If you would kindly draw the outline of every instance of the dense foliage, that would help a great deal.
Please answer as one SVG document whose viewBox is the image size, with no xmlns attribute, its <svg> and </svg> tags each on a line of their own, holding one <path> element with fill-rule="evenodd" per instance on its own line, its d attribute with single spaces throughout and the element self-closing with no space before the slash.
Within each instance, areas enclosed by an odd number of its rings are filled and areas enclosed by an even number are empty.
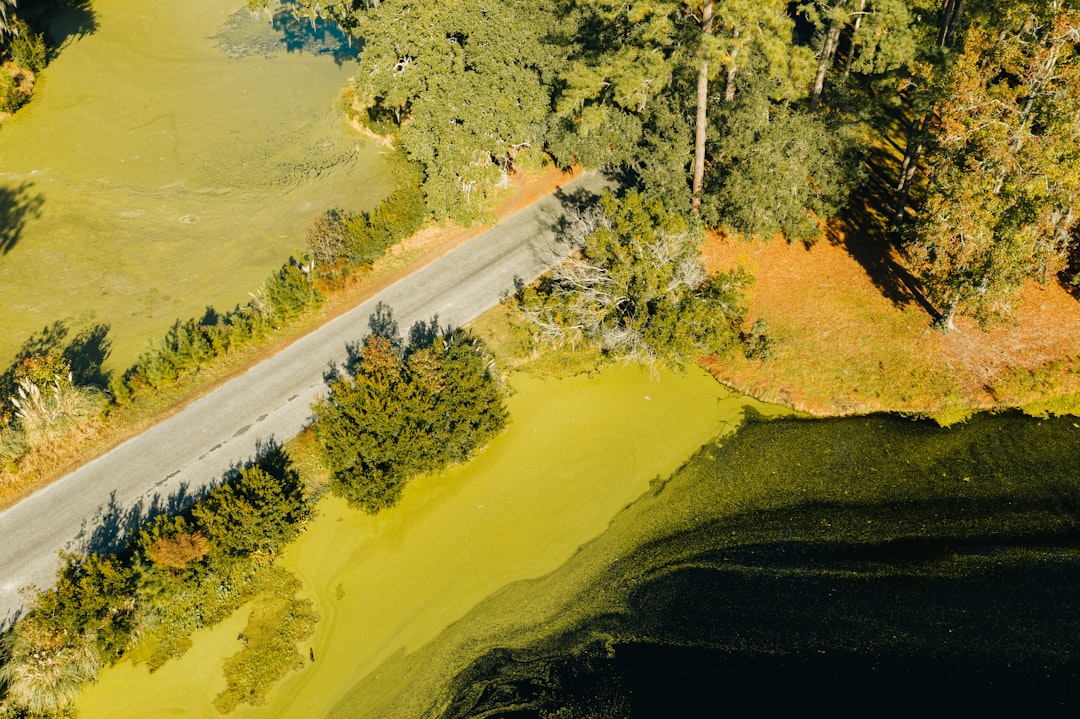
<svg viewBox="0 0 1080 719">
<path fill-rule="evenodd" d="M 734 272 L 709 278 L 701 264 L 698 247 L 700 237 L 682 216 L 668 211 L 662 202 L 632 191 L 621 201 L 606 193 L 600 207 L 581 215 L 568 234 L 580 242 L 580 252 L 554 270 L 552 277 L 535 287 L 524 288 L 518 295 L 516 306 L 539 342 L 557 345 L 594 344 L 614 356 L 647 364 L 680 365 L 704 353 L 724 354 L 735 344 L 742 319 L 741 290 L 750 278 Z"/>
<path fill-rule="evenodd" d="M 1078 13 L 1061 0 L 978 0 L 810 0 L 806 2 L 682 0 L 615 2 L 608 0 L 469 0 L 431 5 L 402 0 L 317 2 L 300 0 L 288 6 L 302 17 L 329 20 L 364 41 L 355 82 L 355 105 L 372 129 L 391 136 L 423 169 L 423 191 L 435 216 L 474 220 L 491 191 L 524 161 L 543 150 L 558 163 L 618 169 L 648 197 L 661 197 L 669 209 L 742 234 L 812 241 L 854 193 L 903 228 L 908 262 L 947 326 L 956 311 L 983 317 L 1006 309 L 1020 282 L 1053 280 L 1077 242 L 1076 139 L 1080 91 L 1076 80 Z M 868 187 L 862 160 L 872 155 L 874 169 L 886 165 L 888 192 Z M 894 142 L 904 156 L 885 158 L 882 147 Z"/>
<path fill-rule="evenodd" d="M 306 240 L 308 255 L 316 271 L 322 276 L 332 278 L 347 270 L 368 266 L 384 254 L 389 247 L 412 234 L 422 226 L 429 216 L 419 184 L 419 177 L 410 177 L 371 212 L 353 213 L 334 208 L 317 217 L 308 228 Z"/>
<path fill-rule="evenodd" d="M 409 344 L 403 346 L 392 322 L 385 321 L 386 311 L 381 305 L 372 322 L 373 333 L 362 342 L 349 375 L 332 379 L 328 396 L 313 406 L 315 436 L 331 474 L 330 489 L 354 506 L 373 514 L 396 503 L 406 482 L 419 473 L 441 469 L 450 463 L 463 461 L 501 429 L 507 419 L 502 396 L 483 343 L 460 329 L 440 329 L 433 323 L 414 327 Z"/>
<path fill-rule="evenodd" d="M 270 560 L 299 533 L 310 512 L 303 484 L 284 451 L 271 444 L 254 463 L 232 474 L 184 513 L 154 517 L 116 554 L 78 554 L 66 556 L 55 587 L 35 593 L 28 612 L 2 640 L 3 662 L 0 666 L 0 680 L 6 687 L 6 706 L 39 717 L 65 713 L 81 687 L 94 679 L 101 668 L 133 652 L 153 669 L 188 648 L 190 632 L 224 619 L 243 602 L 282 580 L 268 568 Z M 291 603 L 297 617 L 310 617 L 311 608 Z"/>
<path fill-rule="evenodd" d="M 1080 216 L 1080 48 L 1080 11 L 1058 1 L 1002 7 L 999 14 L 967 32 L 961 53 L 942 78 L 935 111 L 937 128 L 928 158 L 929 188 L 912 234 L 911 253 L 930 293 L 942 311 L 942 322 L 949 325 L 956 310 L 983 316 L 1005 308 L 1025 279 L 1050 280 L 1065 268 Z"/>
</svg>

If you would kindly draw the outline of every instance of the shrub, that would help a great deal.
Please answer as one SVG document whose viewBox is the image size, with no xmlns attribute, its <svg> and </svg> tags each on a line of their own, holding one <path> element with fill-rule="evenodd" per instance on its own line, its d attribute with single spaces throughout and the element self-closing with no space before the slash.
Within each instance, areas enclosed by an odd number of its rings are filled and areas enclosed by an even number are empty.
<svg viewBox="0 0 1080 719">
<path fill-rule="evenodd" d="M 437 331 L 433 323 L 417 333 L 401 353 L 399 341 L 375 333 L 366 338 L 356 360 L 353 375 L 333 380 L 328 397 L 313 406 L 315 436 L 331 474 L 330 489 L 370 515 L 395 504 L 406 482 L 418 473 L 440 469 L 451 462 L 462 461 L 499 431 L 505 423 L 506 411 L 483 344 L 462 330 Z"/>
<path fill-rule="evenodd" d="M 15 80 L 5 71 L 0 68 L 0 112 L 14 113 L 16 111 L 29 100 L 29 96 L 19 88 Z"/>
<path fill-rule="evenodd" d="M 279 320 L 294 320 L 301 312 L 309 307 L 316 306 L 321 302 L 321 296 L 305 273 L 298 265 L 294 258 L 288 262 L 268 278 L 262 289 L 269 304 L 272 316 Z"/>
<path fill-rule="evenodd" d="M 353 214 L 341 209 L 331 209 L 316 218 L 308 228 L 306 245 L 308 253 L 323 276 L 333 277 L 344 269 L 343 265 L 354 266 L 369 265 L 384 255 L 389 247 L 414 233 L 428 217 L 423 194 L 419 187 L 405 184 L 385 199 L 370 213 Z"/>
<path fill-rule="evenodd" d="M 48 50 L 43 34 L 33 32 L 24 22 L 18 21 L 16 33 L 9 41 L 8 48 L 11 57 L 15 64 L 34 73 L 38 73 L 46 66 L 48 58 Z"/>
<path fill-rule="evenodd" d="M 580 248 L 579 252 L 553 270 L 551 275 L 534 286 L 520 288 L 514 302 L 521 322 L 531 328 L 535 342 L 574 348 L 583 343 L 599 348 L 603 353 L 624 360 L 649 365 L 681 366 L 705 353 L 724 354 L 737 345 L 738 328 L 742 321 L 742 291 L 751 279 L 739 270 L 708 277 L 699 257 L 700 232 L 682 217 L 667 210 L 659 199 L 648 199 L 632 189 L 621 201 L 606 191 L 598 208 L 583 209 L 562 228 L 563 238 Z"/>
<path fill-rule="evenodd" d="M 349 224 L 353 216 L 343 210 L 334 208 L 327 211 L 313 220 L 306 233 L 306 250 L 320 275 L 331 277 L 336 276 L 343 269 L 342 262 L 349 256 L 350 232 Z"/>
<path fill-rule="evenodd" d="M 303 485 L 298 473 L 290 467 L 281 472 L 272 473 L 259 466 L 252 466 L 241 471 L 236 479 L 216 488 L 191 511 L 198 529 L 209 539 L 211 553 L 217 556 L 232 557 L 245 556 L 258 553 L 272 557 L 285 544 L 297 535 L 300 525 L 310 514 L 304 496 Z"/>
<path fill-rule="evenodd" d="M 95 679 L 100 668 L 100 658 L 92 644 L 81 634 L 66 636 L 43 628 L 31 617 L 20 622 L 3 638 L 4 662 L 0 667 L 0 684 L 6 685 L 6 701 L 32 716 L 50 716 L 67 712 L 83 686 Z"/>
<path fill-rule="evenodd" d="M 744 356 L 751 360 L 770 361 L 775 358 L 775 342 L 771 335 L 771 330 L 767 322 L 760 318 L 754 321 L 749 330 L 741 333 Z"/>
</svg>

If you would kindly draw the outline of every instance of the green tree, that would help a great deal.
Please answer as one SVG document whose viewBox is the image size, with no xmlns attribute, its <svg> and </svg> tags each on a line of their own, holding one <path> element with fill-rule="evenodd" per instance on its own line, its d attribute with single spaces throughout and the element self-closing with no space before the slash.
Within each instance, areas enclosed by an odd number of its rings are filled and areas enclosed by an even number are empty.
<svg viewBox="0 0 1080 719">
<path fill-rule="evenodd" d="M 581 247 L 580 252 L 554 270 L 551 278 L 521 292 L 517 301 L 518 311 L 532 329 L 536 341 L 557 346 L 588 343 L 617 358 L 646 364 L 678 367 L 705 353 L 723 354 L 735 346 L 742 317 L 741 291 L 749 280 L 744 274 L 730 273 L 708 278 L 701 264 L 698 248 L 700 236 L 680 215 L 668 211 L 659 199 L 647 199 L 633 190 L 621 202 L 606 192 L 598 210 L 581 215 L 567 237 Z"/>
<path fill-rule="evenodd" d="M 313 406 L 315 435 L 331 475 L 330 489 L 364 511 L 373 514 L 396 503 L 407 480 L 419 473 L 440 469 L 451 462 L 463 461 L 501 429 L 507 416 L 486 352 L 480 342 L 461 330 L 439 331 L 430 325 L 400 351 L 400 341 L 384 332 L 369 335 L 363 343 L 352 374 L 332 381 L 328 396 Z"/>
<path fill-rule="evenodd" d="M 36 716 L 49 716 L 66 712 L 82 687 L 95 679 L 102 665 L 116 660 L 131 644 L 137 619 L 133 572 L 115 556 L 85 555 L 66 555 L 55 586 L 35 594 L 31 611 L 2 639 L 4 660 L 0 668 L 0 681 L 7 685 L 7 697 L 14 705 Z"/>
<path fill-rule="evenodd" d="M 200 533 L 209 541 L 211 554 L 223 558 L 233 558 L 259 554 L 272 557 L 299 533 L 301 524 L 309 515 L 310 510 L 305 499 L 303 484 L 297 472 L 286 463 L 275 470 L 257 464 L 242 470 L 236 478 L 216 488 L 193 508 L 192 515 Z"/>
<path fill-rule="evenodd" d="M 543 36 L 555 24 L 549 0 L 520 0 L 511 4 L 489 0 L 463 0 L 447 3 L 412 3 L 401 0 L 386 0 L 360 14 L 358 32 L 366 39 L 354 85 L 357 100 L 373 120 L 388 120 L 400 129 L 399 144 L 412 159 L 421 163 L 425 169 L 424 186 L 428 207 L 437 219 L 452 218 L 468 221 L 481 216 L 485 200 L 531 152 L 541 152 L 547 131 L 550 94 L 546 84 L 556 60 Z"/>
<path fill-rule="evenodd" d="M 553 142 L 553 153 L 564 164 L 567 153 L 587 164 L 631 165 L 645 182 L 648 191 L 671 199 L 689 195 L 692 208 L 701 206 L 706 167 L 709 162 L 707 143 L 710 83 L 723 71 L 726 75 L 724 96 L 729 103 L 734 97 L 738 72 L 750 52 L 768 60 L 763 66 L 776 81 L 777 97 L 795 97 L 803 93 L 810 56 L 808 50 L 790 42 L 794 23 L 784 2 L 736 1 L 714 5 L 710 0 L 618 3 L 607 0 L 580 0 L 573 4 L 577 42 L 569 43 L 570 53 L 556 98 L 557 120 L 577 132 L 576 142 Z M 675 188 L 674 175 L 677 169 L 688 192 Z M 678 136 L 691 139 L 680 147 L 671 142 Z M 648 184 L 661 178 L 660 186 Z"/>
<path fill-rule="evenodd" d="M 712 226 L 722 225 L 743 234 L 768 238 L 783 232 L 789 241 L 815 239 L 820 235 L 819 222 L 834 215 L 843 204 L 848 189 L 856 180 L 855 143 L 849 141 L 842 129 L 817 116 L 772 99 L 776 82 L 756 72 L 749 61 L 744 74 L 744 89 L 735 100 L 718 108 L 716 138 L 711 144 L 712 164 L 707 179 L 702 218 Z"/>
<path fill-rule="evenodd" d="M 843 74 L 845 78 L 853 71 L 864 74 L 882 74 L 902 67 L 912 62 L 916 56 L 919 43 L 919 17 L 921 10 L 912 0 L 860 0 L 850 20 L 848 49 L 845 57 Z"/>
</svg>

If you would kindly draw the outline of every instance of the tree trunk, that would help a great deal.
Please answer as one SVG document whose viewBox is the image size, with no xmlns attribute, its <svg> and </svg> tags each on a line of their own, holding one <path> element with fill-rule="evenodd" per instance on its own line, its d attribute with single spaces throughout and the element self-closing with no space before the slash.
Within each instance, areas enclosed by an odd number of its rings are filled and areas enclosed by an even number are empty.
<svg viewBox="0 0 1080 719">
<path fill-rule="evenodd" d="M 955 295 L 947 301 L 940 315 L 933 323 L 935 328 L 946 332 L 950 332 L 956 330 L 954 319 L 957 307 L 957 301 Z"/>
<path fill-rule="evenodd" d="M 735 84 L 735 79 L 737 72 L 737 68 L 736 61 L 739 53 L 740 47 L 736 44 L 732 49 L 730 55 L 730 59 L 728 64 L 724 100 L 729 103 L 733 101 L 736 89 Z M 733 39 L 737 41 L 740 35 L 739 30 L 735 29 L 733 32 Z"/>
<path fill-rule="evenodd" d="M 856 14 L 853 27 L 850 38 L 849 49 L 845 60 L 843 76 L 845 80 L 850 76 L 856 45 L 856 38 L 860 29 L 866 6 L 867 0 L 860 0 L 859 8 Z"/>
<path fill-rule="evenodd" d="M 830 23 L 822 49 L 818 67 L 809 103 L 809 110 L 814 111 L 818 107 L 823 90 L 825 77 L 829 66 L 832 62 L 842 27 L 840 22 L 833 18 Z M 836 10 L 844 5 L 845 0 L 841 0 L 835 5 Z"/>
<path fill-rule="evenodd" d="M 695 147 L 692 189 L 692 208 L 695 212 L 700 210 L 701 196 L 703 189 L 705 154 L 705 144 L 707 125 L 708 73 L 708 58 L 703 56 L 699 70 L 697 88 L 697 100 L 695 134 Z M 703 0 L 701 28 L 703 38 L 711 33 L 712 21 L 713 0 Z"/>
<path fill-rule="evenodd" d="M 905 212 L 909 195 L 911 182 L 917 170 L 918 159 L 924 145 L 924 134 L 934 110 L 933 106 L 922 115 L 918 124 L 909 134 L 899 182 L 897 188 L 898 195 L 894 217 L 897 224 L 901 221 Z M 963 0 L 944 0 L 939 19 L 939 29 L 935 46 L 940 50 L 950 46 L 955 39 L 964 8 Z"/>
<path fill-rule="evenodd" d="M 952 46 L 955 39 L 964 10 L 964 0 L 944 0 L 939 17 L 939 27 L 936 42 L 937 49 L 943 49 Z"/>
<path fill-rule="evenodd" d="M 918 167 L 918 160 L 924 146 L 923 137 L 931 113 L 927 112 L 922 115 L 918 124 L 909 131 L 904 157 L 896 190 L 898 194 L 894 215 L 894 221 L 898 224 L 903 220 L 906 210 L 911 184 Z"/>
</svg>

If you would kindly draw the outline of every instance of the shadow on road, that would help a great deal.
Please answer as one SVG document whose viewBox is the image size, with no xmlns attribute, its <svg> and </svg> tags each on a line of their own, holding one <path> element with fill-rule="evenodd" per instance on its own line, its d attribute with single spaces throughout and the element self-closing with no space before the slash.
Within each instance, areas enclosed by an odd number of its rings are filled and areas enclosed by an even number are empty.
<svg viewBox="0 0 1080 719">
<path fill-rule="evenodd" d="M 174 515 L 185 513 L 219 486 L 230 483 L 240 476 L 241 471 L 257 465 L 273 476 L 283 476 L 291 461 L 282 446 L 272 437 L 258 441 L 255 455 L 246 460 L 235 462 L 220 478 L 200 486 L 193 486 L 187 482 L 181 483 L 175 491 L 165 494 L 158 492 L 144 496 L 134 503 L 126 505 L 119 502 L 114 491 L 105 505 L 99 507 L 91 519 L 84 521 L 77 536 L 67 547 L 68 551 L 90 554 L 117 554 L 124 555 L 134 550 L 133 544 L 140 530 L 161 514 Z"/>
</svg>

